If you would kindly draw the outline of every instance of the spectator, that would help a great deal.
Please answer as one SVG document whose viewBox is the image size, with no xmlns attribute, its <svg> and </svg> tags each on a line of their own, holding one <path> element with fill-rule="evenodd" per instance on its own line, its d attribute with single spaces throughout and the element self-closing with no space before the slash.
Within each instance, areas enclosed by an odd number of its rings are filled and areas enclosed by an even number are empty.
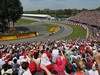
<svg viewBox="0 0 100 75">
<path fill-rule="evenodd" d="M 2 66 L 1 75 L 12 75 L 13 73 L 13 71 L 11 65 L 10 65 L 7 63 L 6 63 Z"/>
<path fill-rule="evenodd" d="M 29 69 L 29 65 L 28 62 L 22 62 L 21 67 L 21 73 L 20 71 L 19 75 L 32 75 Z"/>
</svg>

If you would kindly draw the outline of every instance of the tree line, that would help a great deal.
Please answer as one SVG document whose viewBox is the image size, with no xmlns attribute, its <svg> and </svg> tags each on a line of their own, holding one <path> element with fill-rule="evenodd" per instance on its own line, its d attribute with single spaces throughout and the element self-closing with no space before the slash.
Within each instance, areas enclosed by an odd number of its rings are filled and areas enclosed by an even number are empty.
<svg viewBox="0 0 100 75">
<path fill-rule="evenodd" d="M 29 14 L 46 14 L 56 17 L 65 18 L 63 17 L 68 17 L 76 15 L 76 14 L 81 12 L 82 11 L 86 11 L 90 9 L 86 9 L 84 8 L 80 10 L 78 9 L 62 9 L 54 10 L 48 9 L 40 10 L 28 11 L 24 11 L 24 13 Z M 89 11 L 98 10 L 100 11 L 100 7 L 99 7 L 95 9 L 92 9 Z"/>
<path fill-rule="evenodd" d="M 10 24 L 11 22 L 14 27 L 14 23 L 19 19 L 20 19 L 21 16 L 23 12 L 23 8 L 21 4 L 20 0 L 0 0 L 0 32 L 4 33 L 5 32 L 9 30 L 11 24 Z"/>
</svg>

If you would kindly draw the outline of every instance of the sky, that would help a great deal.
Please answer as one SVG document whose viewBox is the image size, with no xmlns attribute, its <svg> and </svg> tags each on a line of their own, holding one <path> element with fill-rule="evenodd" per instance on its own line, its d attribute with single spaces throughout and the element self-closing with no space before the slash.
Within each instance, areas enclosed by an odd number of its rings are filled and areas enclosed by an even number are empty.
<svg viewBox="0 0 100 75">
<path fill-rule="evenodd" d="M 47 8 L 52 9 L 59 9 L 72 8 L 82 9 L 83 8 L 92 9 L 96 8 L 100 6 L 100 0 L 21 0 L 24 10 L 25 11 L 33 10 L 44 9 L 49 9 Z"/>
</svg>

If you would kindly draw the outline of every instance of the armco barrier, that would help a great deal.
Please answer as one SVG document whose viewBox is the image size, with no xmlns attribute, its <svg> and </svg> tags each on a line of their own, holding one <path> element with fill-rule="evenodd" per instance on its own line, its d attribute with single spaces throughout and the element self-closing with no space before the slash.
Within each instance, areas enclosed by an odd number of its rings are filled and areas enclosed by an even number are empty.
<svg viewBox="0 0 100 75">
<path fill-rule="evenodd" d="M 15 36 L 2 36 L 0 37 L 0 41 L 3 40 L 1 41 L 5 40 L 3 41 L 8 40 L 16 40 L 18 38 Z"/>
<path fill-rule="evenodd" d="M 21 39 L 30 38 L 35 37 L 40 34 L 37 32 L 33 32 L 31 33 L 23 33 L 15 35 L 9 36 L 10 35 L 6 36 L 0 36 L 0 41 L 12 40 Z"/>
</svg>

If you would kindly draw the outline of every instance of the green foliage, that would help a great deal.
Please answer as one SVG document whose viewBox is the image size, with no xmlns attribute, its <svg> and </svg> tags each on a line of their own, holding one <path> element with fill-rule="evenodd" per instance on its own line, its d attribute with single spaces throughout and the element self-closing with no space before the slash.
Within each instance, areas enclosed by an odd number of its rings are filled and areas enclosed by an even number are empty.
<svg viewBox="0 0 100 75">
<path fill-rule="evenodd" d="M 65 17 L 63 18 L 73 16 L 82 11 L 85 11 L 90 9 L 86 9 L 84 8 L 80 10 L 78 9 L 60 9 L 56 10 L 46 9 L 42 10 L 28 11 L 24 11 L 24 13 L 29 14 L 47 14 L 53 16 L 62 17 L 60 18 Z M 91 9 L 94 10 L 100 10 L 100 7 L 99 7 L 95 9 Z"/>
<path fill-rule="evenodd" d="M 1 0 L 0 3 L 0 14 L 1 18 L 0 16 L 1 20 L 2 18 L 16 21 L 17 20 L 20 18 L 23 12 L 23 8 L 20 2 L 20 0 Z"/>
<path fill-rule="evenodd" d="M 13 21 L 14 22 L 16 22 L 19 18 L 20 20 L 20 18 L 23 13 L 23 8 L 20 2 L 20 0 L 9 0 L 11 1 L 8 0 L 7 4 L 9 5 L 7 5 L 8 15 L 9 19 Z"/>
<path fill-rule="evenodd" d="M 95 9 L 100 11 L 100 7 L 97 8 Z"/>
<path fill-rule="evenodd" d="M 62 17 L 66 18 L 64 17 L 69 17 L 76 14 L 80 12 L 80 10 L 74 9 L 60 9 L 56 10 L 44 9 L 45 10 L 41 10 L 31 11 L 24 11 L 24 13 L 31 14 L 46 14 L 57 17 L 64 18 Z"/>
<path fill-rule="evenodd" d="M 20 2 L 20 0 L 0 0 L 0 17 L 1 27 L 0 27 L 2 31 L 3 32 L 7 30 L 9 28 L 7 28 L 10 22 L 13 22 L 13 26 L 15 21 L 16 22 L 19 18 L 20 20 L 20 18 L 23 13 L 23 8 Z"/>
</svg>

